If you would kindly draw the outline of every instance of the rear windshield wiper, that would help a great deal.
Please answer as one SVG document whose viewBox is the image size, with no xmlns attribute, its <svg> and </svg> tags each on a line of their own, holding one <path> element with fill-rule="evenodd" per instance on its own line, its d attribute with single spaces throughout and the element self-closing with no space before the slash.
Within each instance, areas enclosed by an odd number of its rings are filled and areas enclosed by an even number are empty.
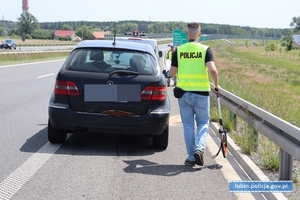
<svg viewBox="0 0 300 200">
<path fill-rule="evenodd" d="M 134 71 L 124 70 L 116 70 L 114 71 L 109 73 L 109 77 L 110 77 L 114 74 L 130 75 L 139 75 L 139 73 Z"/>
</svg>

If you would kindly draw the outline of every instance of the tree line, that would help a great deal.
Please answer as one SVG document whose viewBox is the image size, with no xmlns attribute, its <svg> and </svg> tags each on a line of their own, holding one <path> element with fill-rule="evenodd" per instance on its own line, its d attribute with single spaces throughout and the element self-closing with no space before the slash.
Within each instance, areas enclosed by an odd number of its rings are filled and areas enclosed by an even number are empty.
<svg viewBox="0 0 300 200">
<path fill-rule="evenodd" d="M 148 34 L 157 33 L 172 33 L 174 29 L 186 29 L 186 22 L 180 21 L 158 22 L 160 21 L 140 21 L 134 20 L 118 21 L 69 21 L 47 22 L 39 23 L 36 17 L 28 12 L 20 15 L 17 22 L 9 21 L 2 21 L 2 25 L 0 25 L 0 35 L 5 35 L 19 37 L 25 34 L 26 38 L 41 39 L 54 39 L 54 30 L 74 30 L 76 35 L 86 38 L 90 38 L 93 31 L 116 31 L 117 34 L 122 34 L 135 29 L 142 25 L 147 27 L 146 31 Z M 258 28 L 246 26 L 242 26 L 218 24 L 204 23 L 199 22 L 201 26 L 201 32 L 204 34 L 217 34 L 228 35 L 249 36 L 279 38 L 285 37 L 294 33 L 300 32 L 300 16 L 298 17 L 293 17 L 289 24 L 291 28 L 280 29 L 278 28 Z"/>
</svg>

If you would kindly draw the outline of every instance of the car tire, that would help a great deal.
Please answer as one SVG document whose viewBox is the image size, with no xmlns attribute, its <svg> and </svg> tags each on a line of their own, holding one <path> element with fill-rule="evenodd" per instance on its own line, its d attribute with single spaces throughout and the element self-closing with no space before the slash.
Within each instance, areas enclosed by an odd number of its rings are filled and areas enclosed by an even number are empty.
<svg viewBox="0 0 300 200">
<path fill-rule="evenodd" d="M 55 129 L 52 125 L 49 119 L 48 121 L 48 139 L 50 143 L 64 143 L 66 140 L 67 132 L 66 132 L 62 130 Z"/>
<path fill-rule="evenodd" d="M 153 140 L 152 142 L 154 147 L 164 150 L 166 149 L 168 145 L 169 133 L 169 125 L 167 125 L 167 126 L 162 134 L 153 136 Z"/>
</svg>

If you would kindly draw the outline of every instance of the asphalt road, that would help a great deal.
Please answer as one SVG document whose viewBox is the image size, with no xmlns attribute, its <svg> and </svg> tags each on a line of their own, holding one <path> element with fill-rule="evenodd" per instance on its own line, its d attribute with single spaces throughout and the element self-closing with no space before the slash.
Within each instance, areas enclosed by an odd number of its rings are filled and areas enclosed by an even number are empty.
<svg viewBox="0 0 300 200">
<path fill-rule="evenodd" d="M 205 167 L 191 167 L 183 165 L 186 155 L 177 101 L 172 94 L 172 87 L 168 88 L 172 106 L 169 147 L 164 151 L 158 151 L 151 147 L 151 138 L 143 137 L 132 137 L 116 135 L 86 134 L 78 134 L 68 135 L 67 141 L 62 145 L 54 145 L 49 143 L 47 139 L 48 101 L 54 86 L 55 76 L 64 61 L 54 61 L 52 62 L 34 63 L 4 67 L 0 67 L 0 186 L 0 199 L 32 200 L 39 199 L 51 200 L 56 199 L 170 199 L 237 199 L 238 195 L 229 192 L 228 183 L 224 169 L 216 168 L 216 160 L 212 159 L 212 155 L 208 147 L 205 153 Z"/>
</svg>

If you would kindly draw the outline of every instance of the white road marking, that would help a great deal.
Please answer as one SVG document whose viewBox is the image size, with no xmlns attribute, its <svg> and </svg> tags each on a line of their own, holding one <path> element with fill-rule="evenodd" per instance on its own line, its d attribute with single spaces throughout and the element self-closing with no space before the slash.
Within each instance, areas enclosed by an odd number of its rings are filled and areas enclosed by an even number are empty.
<svg viewBox="0 0 300 200">
<path fill-rule="evenodd" d="M 227 159 L 223 158 L 222 153 L 221 151 L 218 158 L 217 156 L 215 159 L 215 160 L 217 163 L 223 166 L 221 169 L 221 170 L 224 175 L 225 179 L 227 179 L 229 183 L 230 180 L 241 180 L 240 176 L 237 173 Z M 208 134 L 207 141 L 207 146 L 212 155 L 215 155 L 219 148 L 217 144 L 214 141 L 210 134 Z M 242 200 L 245 199 L 250 200 L 255 199 L 253 195 L 250 193 L 236 193 L 234 194 L 238 197 L 237 198 Z M 213 131 L 211 128 L 209 131 Z M 228 153 L 230 153 L 229 151 Z"/>
<path fill-rule="evenodd" d="M 26 63 L 18 64 L 10 65 L 0 66 L 0 68 L 6 68 L 13 67 L 22 66 L 36 64 L 48 63 L 55 62 L 63 61 L 66 59 L 59 59 L 61 60 L 56 60 L 44 61 L 38 62 Z"/>
<path fill-rule="evenodd" d="M 0 184 L 0 199 L 3 200 L 8 200 L 27 182 L 43 165 L 60 147 L 63 144 L 52 144 L 48 142 L 34 154 L 24 163 L 9 176 L 2 182 Z"/>
<path fill-rule="evenodd" d="M 36 77 L 39 78 L 37 79 L 42 78 L 54 75 L 56 73 L 50 73 L 52 74 L 48 74 Z"/>
</svg>

